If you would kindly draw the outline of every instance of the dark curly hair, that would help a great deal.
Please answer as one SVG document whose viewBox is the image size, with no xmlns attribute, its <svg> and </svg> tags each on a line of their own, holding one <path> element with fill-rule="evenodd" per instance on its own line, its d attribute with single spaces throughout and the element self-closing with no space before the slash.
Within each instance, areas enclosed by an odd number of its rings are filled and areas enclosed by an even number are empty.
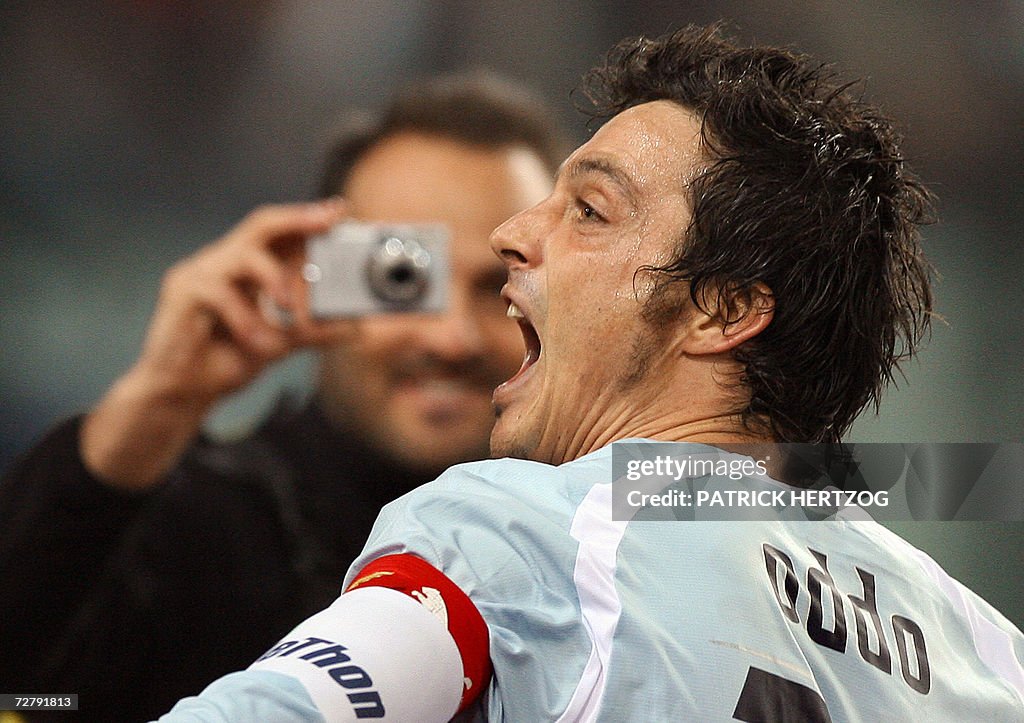
<svg viewBox="0 0 1024 723">
<path fill-rule="evenodd" d="M 653 315 L 681 312 L 685 294 L 674 293 L 684 281 L 698 309 L 709 293 L 728 309 L 730 299 L 750 294 L 756 284 L 768 285 L 774 297 L 774 317 L 764 331 L 735 350 L 751 398 L 741 413 L 745 426 L 766 432 L 781 442 L 837 442 L 868 403 L 879 404 L 883 390 L 929 329 L 931 313 L 930 269 L 919 248 L 919 225 L 931 220 L 932 197 L 906 167 L 892 122 L 851 92 L 852 84 L 840 84 L 831 69 L 785 49 L 740 46 L 722 36 L 720 24 L 708 28 L 688 27 L 657 39 L 636 38 L 623 41 L 611 51 L 604 66 L 593 69 L 583 84 L 595 117 L 606 118 L 644 102 L 667 99 L 694 111 L 700 119 L 707 166 L 691 185 L 692 218 L 670 263 L 656 269 L 658 291 L 646 308 Z"/>
</svg>

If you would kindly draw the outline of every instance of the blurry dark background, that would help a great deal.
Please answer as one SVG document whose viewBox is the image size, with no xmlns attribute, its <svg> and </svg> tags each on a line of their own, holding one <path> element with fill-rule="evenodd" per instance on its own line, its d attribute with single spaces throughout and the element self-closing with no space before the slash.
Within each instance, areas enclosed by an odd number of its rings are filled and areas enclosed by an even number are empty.
<svg viewBox="0 0 1024 723">
<path fill-rule="evenodd" d="M 256 204 L 310 197 L 327 133 L 344 110 L 377 105 L 397 83 L 435 72 L 485 66 L 531 84 L 553 104 L 578 141 L 585 138 L 584 119 L 572 109 L 568 93 L 611 44 L 628 34 L 657 34 L 686 23 L 725 19 L 742 40 L 789 45 L 834 63 L 846 78 L 866 77 L 866 95 L 903 123 L 906 155 L 940 198 L 940 222 L 926 231 L 926 249 L 939 271 L 938 310 L 946 319 L 877 416 L 865 415 L 850 436 L 861 441 L 1024 441 L 1020 424 L 1024 401 L 1024 287 L 1019 280 L 1024 261 L 1024 2 L 806 0 L 694 2 L 602 0 L 484 0 L 299 2 L 283 0 L 7 0 L 0 16 L 0 469 L 59 417 L 87 409 L 132 361 L 139 347 L 164 269 L 175 260 L 216 238 Z M 1024 599 L 1019 583 L 1024 559 L 1021 524 L 910 523 L 899 528 L 1021 623 Z M 286 386 L 301 387 L 311 361 L 301 357 L 282 366 L 257 388 L 231 401 L 215 417 L 214 426 L 225 434 L 241 429 Z"/>
</svg>

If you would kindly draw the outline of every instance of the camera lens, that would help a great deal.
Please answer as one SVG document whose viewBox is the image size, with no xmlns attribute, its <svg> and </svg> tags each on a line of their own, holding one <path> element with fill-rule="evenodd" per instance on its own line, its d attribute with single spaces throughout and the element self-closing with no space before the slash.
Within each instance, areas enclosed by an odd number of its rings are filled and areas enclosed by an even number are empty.
<svg viewBox="0 0 1024 723">
<path fill-rule="evenodd" d="M 420 300 L 427 291 L 429 279 L 430 254 L 417 241 L 405 240 L 390 236 L 383 239 L 370 257 L 367 269 L 368 281 L 371 291 L 382 301 L 397 305 L 410 305 Z"/>
</svg>

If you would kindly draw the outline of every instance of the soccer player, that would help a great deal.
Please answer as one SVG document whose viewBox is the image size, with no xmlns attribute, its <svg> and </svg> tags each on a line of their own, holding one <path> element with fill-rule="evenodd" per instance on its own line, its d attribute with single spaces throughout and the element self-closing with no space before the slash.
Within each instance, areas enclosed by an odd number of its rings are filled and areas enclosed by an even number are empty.
<svg viewBox="0 0 1024 723">
<path fill-rule="evenodd" d="M 866 405 L 877 401 L 901 356 L 911 351 L 928 325 L 929 274 L 918 245 L 918 226 L 928 216 L 929 196 L 904 165 L 891 123 L 808 58 L 770 47 L 740 47 L 712 29 L 689 28 L 659 39 L 623 42 L 591 80 L 599 110 L 610 119 L 562 165 L 552 195 L 495 230 L 491 245 L 509 270 L 503 296 L 522 329 L 526 352 L 521 369 L 493 392 L 498 416 L 490 441 L 495 460 L 460 465 L 385 508 L 334 605 L 300 625 L 245 671 L 223 678 L 196 698 L 181 701 L 167 719 L 446 720 L 460 712 L 506 721 L 741 720 L 1018 720 L 1024 717 L 1024 636 L 1000 614 L 945 574 L 931 559 L 872 521 L 638 522 L 613 518 L 611 450 L 621 440 L 686 442 L 711 455 L 739 443 L 836 442 Z M 771 482 L 750 474 L 750 486 Z"/>
</svg>

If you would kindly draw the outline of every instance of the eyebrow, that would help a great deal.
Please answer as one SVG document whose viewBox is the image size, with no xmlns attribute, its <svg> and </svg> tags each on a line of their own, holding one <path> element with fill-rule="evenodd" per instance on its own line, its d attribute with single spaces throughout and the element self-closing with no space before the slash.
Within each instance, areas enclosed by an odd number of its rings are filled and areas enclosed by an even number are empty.
<svg viewBox="0 0 1024 723">
<path fill-rule="evenodd" d="M 565 176 L 571 179 L 577 179 L 582 176 L 590 174 L 598 174 L 608 179 L 622 191 L 631 201 L 635 202 L 639 196 L 639 190 L 634 180 L 624 169 L 610 161 L 602 158 L 581 158 L 563 165 L 558 171 L 558 177 Z"/>
</svg>

